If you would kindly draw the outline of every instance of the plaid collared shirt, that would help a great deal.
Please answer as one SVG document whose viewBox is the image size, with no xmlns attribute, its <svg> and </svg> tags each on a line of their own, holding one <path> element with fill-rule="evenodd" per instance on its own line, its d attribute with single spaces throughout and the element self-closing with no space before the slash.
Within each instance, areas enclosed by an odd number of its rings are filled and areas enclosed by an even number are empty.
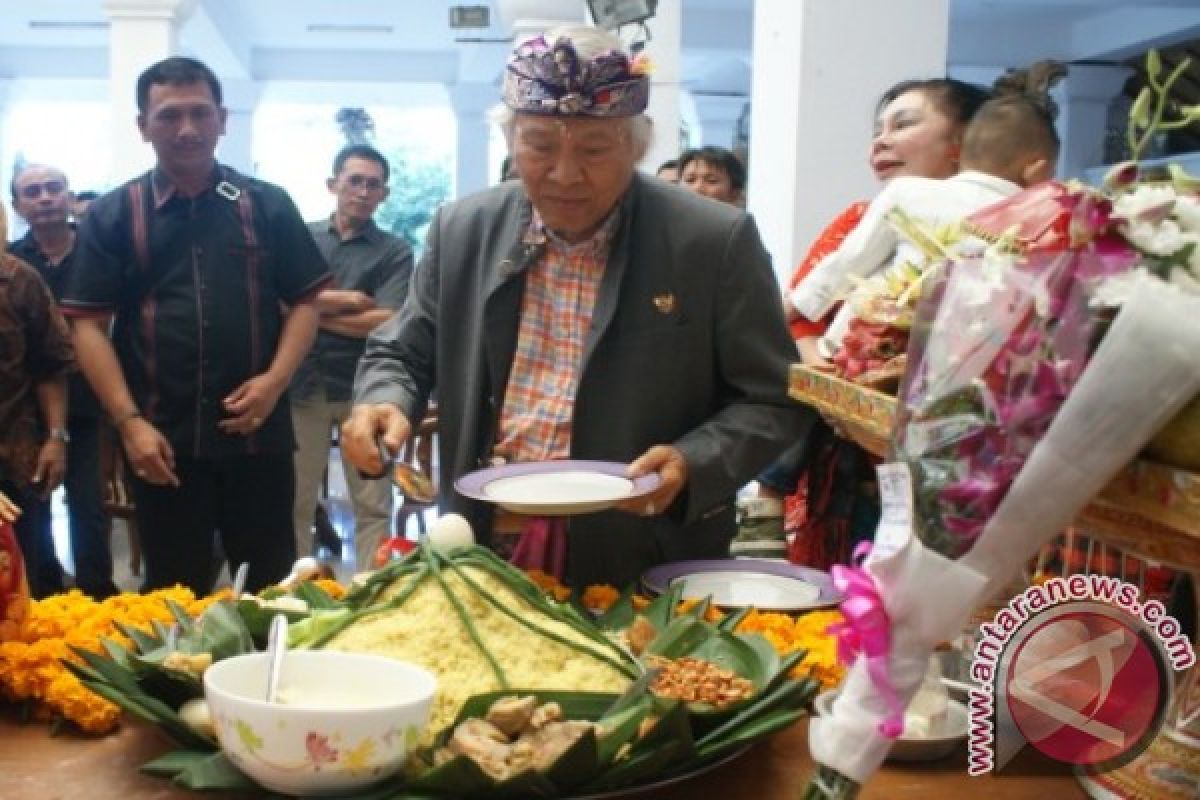
<svg viewBox="0 0 1200 800">
<path fill-rule="evenodd" d="M 571 246 L 547 230 L 535 211 L 525 242 L 545 245 L 542 256 L 529 269 L 521 307 L 517 344 L 499 423 L 496 451 L 510 461 L 524 462 L 567 458 L 570 454 L 572 417 L 581 369 L 585 338 L 590 327 L 599 285 L 607 260 L 611 240 L 619 215 L 615 211 L 591 239 Z"/>
</svg>

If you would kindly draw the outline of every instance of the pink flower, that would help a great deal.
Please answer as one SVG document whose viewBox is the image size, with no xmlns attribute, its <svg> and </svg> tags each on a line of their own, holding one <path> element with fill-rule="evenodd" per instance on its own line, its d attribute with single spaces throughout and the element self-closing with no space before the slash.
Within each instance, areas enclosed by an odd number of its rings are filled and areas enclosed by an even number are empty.
<svg viewBox="0 0 1200 800">
<path fill-rule="evenodd" d="M 310 760 L 315 764 L 336 762 L 338 755 L 338 751 L 329 745 L 328 737 L 311 731 L 305 737 L 305 746 Z"/>
<path fill-rule="evenodd" d="M 1103 181 L 1105 187 L 1111 189 L 1119 189 L 1133 185 L 1137 180 L 1139 172 L 1137 161 L 1124 161 L 1113 166 L 1106 172 Z"/>
</svg>

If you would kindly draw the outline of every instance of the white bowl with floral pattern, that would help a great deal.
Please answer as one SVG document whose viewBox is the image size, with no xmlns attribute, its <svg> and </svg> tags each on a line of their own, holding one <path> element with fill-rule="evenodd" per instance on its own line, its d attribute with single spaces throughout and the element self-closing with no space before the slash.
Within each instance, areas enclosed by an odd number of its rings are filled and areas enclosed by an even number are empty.
<svg viewBox="0 0 1200 800">
<path fill-rule="evenodd" d="M 233 764 L 260 785 L 279 793 L 307 796 L 340 793 L 382 781 L 398 772 L 426 727 L 437 682 L 433 674 L 419 666 L 374 655 L 318 650 L 290 651 L 284 660 L 278 702 L 266 703 L 267 653 L 246 654 L 215 662 L 204 674 L 205 693 L 222 750 Z"/>
</svg>

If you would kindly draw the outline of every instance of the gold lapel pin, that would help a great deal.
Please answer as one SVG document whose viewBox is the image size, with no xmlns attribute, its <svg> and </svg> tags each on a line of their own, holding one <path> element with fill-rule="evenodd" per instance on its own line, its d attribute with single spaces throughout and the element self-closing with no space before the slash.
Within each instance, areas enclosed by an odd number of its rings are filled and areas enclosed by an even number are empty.
<svg viewBox="0 0 1200 800">
<path fill-rule="evenodd" d="M 660 313 L 667 314 L 672 313 L 676 305 L 676 296 L 672 293 L 666 293 L 654 296 L 653 301 L 656 308 Z"/>
</svg>

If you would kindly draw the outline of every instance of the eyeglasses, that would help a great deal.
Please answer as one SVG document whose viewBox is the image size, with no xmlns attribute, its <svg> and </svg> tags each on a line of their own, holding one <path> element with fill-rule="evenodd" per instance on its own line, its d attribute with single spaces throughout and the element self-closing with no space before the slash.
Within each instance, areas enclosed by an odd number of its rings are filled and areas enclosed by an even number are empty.
<svg viewBox="0 0 1200 800">
<path fill-rule="evenodd" d="M 354 174 L 346 177 L 345 179 L 349 186 L 355 189 L 365 188 L 371 191 L 376 191 L 384 188 L 384 182 L 378 178 Z"/>
<path fill-rule="evenodd" d="M 54 197 L 58 196 L 66 189 L 66 185 L 65 181 L 57 179 L 52 179 L 39 183 L 33 183 L 19 188 L 17 192 L 20 197 L 30 200 L 36 200 L 44 191 L 47 196 Z"/>
</svg>

